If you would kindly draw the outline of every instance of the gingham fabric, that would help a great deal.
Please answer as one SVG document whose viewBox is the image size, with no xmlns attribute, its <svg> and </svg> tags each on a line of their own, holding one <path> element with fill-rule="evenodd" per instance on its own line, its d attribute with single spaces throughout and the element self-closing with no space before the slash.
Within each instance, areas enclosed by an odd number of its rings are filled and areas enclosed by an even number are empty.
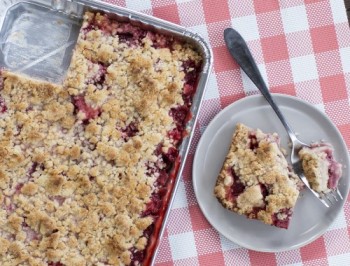
<svg viewBox="0 0 350 266">
<path fill-rule="evenodd" d="M 193 31 L 200 33 L 212 46 L 214 57 L 214 69 L 210 79 L 198 123 L 195 129 L 195 136 L 165 232 L 156 260 L 156 266 L 175 265 L 243 265 L 312 265 L 319 266 L 323 265 L 346 266 L 350 265 L 350 198 L 348 198 L 344 208 L 333 224 L 324 235 L 305 247 L 287 252 L 271 253 L 264 253 L 248 250 L 229 241 L 208 224 L 200 210 L 194 194 L 192 183 L 192 162 L 198 140 L 210 121 L 218 112 L 231 103 L 250 94 L 259 92 L 231 58 L 224 44 L 223 31 L 226 27 L 232 27 L 238 30 L 246 40 L 271 91 L 296 96 L 316 106 L 325 112 L 336 125 L 350 148 L 350 31 L 343 0 L 324 1 L 320 0 L 164 0 L 105 0 L 107 2 L 143 12 L 184 26 Z"/>
</svg>

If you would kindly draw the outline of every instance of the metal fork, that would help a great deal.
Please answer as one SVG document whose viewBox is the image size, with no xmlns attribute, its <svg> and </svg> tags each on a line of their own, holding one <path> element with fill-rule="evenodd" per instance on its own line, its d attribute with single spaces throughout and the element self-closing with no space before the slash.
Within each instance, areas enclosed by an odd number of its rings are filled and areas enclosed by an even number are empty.
<svg viewBox="0 0 350 266">
<path fill-rule="evenodd" d="M 279 108 L 274 101 L 250 52 L 243 38 L 238 32 L 231 28 L 227 28 L 224 32 L 224 38 L 229 51 L 238 64 L 257 87 L 275 112 L 288 133 L 292 145 L 291 150 L 291 160 L 293 169 L 308 189 L 327 207 L 329 207 L 339 200 L 338 197 L 342 200 L 343 198 L 338 189 L 333 190 L 327 194 L 323 193 L 319 193 L 313 190 L 310 185 L 303 172 L 300 160 L 297 153 L 303 147 L 309 147 L 309 145 L 299 140 L 284 117 Z"/>
</svg>

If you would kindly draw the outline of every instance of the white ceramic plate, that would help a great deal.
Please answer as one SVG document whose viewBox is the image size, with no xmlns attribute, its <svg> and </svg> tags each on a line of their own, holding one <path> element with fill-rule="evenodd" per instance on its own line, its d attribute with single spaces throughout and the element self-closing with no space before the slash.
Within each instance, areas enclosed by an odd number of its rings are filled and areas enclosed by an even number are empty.
<svg viewBox="0 0 350 266">
<path fill-rule="evenodd" d="M 336 218 L 343 206 L 344 200 L 327 209 L 308 191 L 304 189 L 296 205 L 288 230 L 281 229 L 266 225 L 259 221 L 251 220 L 227 210 L 222 207 L 213 194 L 215 182 L 228 150 L 236 123 L 241 122 L 252 128 L 259 128 L 266 132 L 276 132 L 280 135 L 282 147 L 287 148 L 288 138 L 286 132 L 272 109 L 261 95 L 244 98 L 230 105 L 220 112 L 211 122 L 206 129 L 197 147 L 193 165 L 193 181 L 194 189 L 200 208 L 211 225 L 225 237 L 243 247 L 257 251 L 274 252 L 284 251 L 298 248 L 307 244 L 322 235 Z M 294 97 L 274 94 L 274 98 L 293 129 L 299 134 L 301 139 L 308 143 L 322 139 L 331 142 L 335 149 L 335 158 L 344 165 L 342 178 L 339 183 L 339 189 L 346 200 L 349 188 L 350 169 L 348 151 L 340 133 L 328 118 L 320 111 L 311 105 Z"/>
</svg>

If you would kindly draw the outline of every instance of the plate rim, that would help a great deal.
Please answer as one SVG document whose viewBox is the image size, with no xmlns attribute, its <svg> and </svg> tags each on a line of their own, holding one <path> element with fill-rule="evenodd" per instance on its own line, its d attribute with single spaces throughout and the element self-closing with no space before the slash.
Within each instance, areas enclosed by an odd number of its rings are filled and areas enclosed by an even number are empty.
<svg viewBox="0 0 350 266">
<path fill-rule="evenodd" d="M 343 197 L 344 199 L 341 204 L 330 224 L 316 234 L 305 241 L 301 243 L 287 247 L 281 248 L 255 248 L 245 243 L 238 239 L 234 239 L 230 236 L 228 236 L 217 229 L 207 217 L 206 213 L 203 209 L 201 202 L 197 199 L 199 198 L 197 194 L 198 192 L 197 179 L 194 178 L 196 170 L 195 166 L 199 156 L 198 147 L 200 147 L 208 128 L 213 125 L 215 121 L 219 119 L 221 114 L 227 109 L 235 105 L 245 101 L 253 100 L 257 98 L 264 98 L 264 96 L 260 94 L 254 94 L 252 95 L 248 95 L 240 99 L 233 102 L 225 107 L 216 114 L 211 120 L 206 127 L 200 138 L 196 147 L 195 152 L 193 159 L 192 170 L 192 183 L 194 191 L 195 196 L 199 207 L 203 215 L 209 224 L 220 234 L 232 242 L 244 248 L 260 252 L 272 253 L 288 251 L 297 249 L 307 245 L 314 241 L 323 235 L 332 224 L 339 215 L 344 206 L 349 194 L 350 188 L 350 178 L 348 178 L 348 188 L 345 195 Z M 288 95 L 279 93 L 271 93 L 274 98 L 280 98 L 295 101 L 305 105 L 321 115 L 325 119 L 329 122 L 330 125 L 335 129 L 343 147 L 345 147 L 346 153 L 346 158 L 343 158 L 343 165 L 350 165 L 349 149 L 346 144 L 344 138 L 337 127 L 333 122 L 328 116 L 328 115 L 320 110 L 310 103 L 306 101 L 295 96 Z M 277 116 L 276 118 L 277 122 L 278 120 Z"/>
</svg>

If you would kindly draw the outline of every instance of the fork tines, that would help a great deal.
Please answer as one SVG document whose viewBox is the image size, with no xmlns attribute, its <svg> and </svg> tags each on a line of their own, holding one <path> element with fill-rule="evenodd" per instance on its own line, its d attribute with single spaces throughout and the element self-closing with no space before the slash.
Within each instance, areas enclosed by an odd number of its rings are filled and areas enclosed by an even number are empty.
<svg viewBox="0 0 350 266">
<path fill-rule="evenodd" d="M 331 191 L 332 192 L 324 193 L 320 193 L 320 197 L 323 201 L 322 202 L 328 207 L 330 207 L 326 205 L 332 205 L 339 201 L 338 196 L 342 201 L 343 199 L 343 197 L 337 187 L 336 189 Z M 327 204 L 324 203 L 326 202 Z"/>
<path fill-rule="evenodd" d="M 340 200 L 343 200 L 343 197 L 338 189 L 339 188 L 334 189 L 327 193 L 320 193 L 312 189 L 307 179 L 301 169 L 300 164 L 301 163 L 295 163 L 294 162 L 293 167 L 300 179 L 309 190 L 315 196 L 328 208 L 333 205 Z"/>
</svg>

